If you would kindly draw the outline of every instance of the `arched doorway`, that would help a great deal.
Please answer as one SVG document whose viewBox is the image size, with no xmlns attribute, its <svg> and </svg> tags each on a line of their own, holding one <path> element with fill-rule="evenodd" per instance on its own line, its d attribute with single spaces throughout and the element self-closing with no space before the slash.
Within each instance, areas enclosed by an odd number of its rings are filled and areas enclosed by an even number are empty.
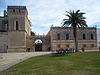
<svg viewBox="0 0 100 75">
<path fill-rule="evenodd" d="M 38 40 L 35 40 L 35 51 L 42 51 L 42 41 L 40 39 L 36 39 Z"/>
</svg>

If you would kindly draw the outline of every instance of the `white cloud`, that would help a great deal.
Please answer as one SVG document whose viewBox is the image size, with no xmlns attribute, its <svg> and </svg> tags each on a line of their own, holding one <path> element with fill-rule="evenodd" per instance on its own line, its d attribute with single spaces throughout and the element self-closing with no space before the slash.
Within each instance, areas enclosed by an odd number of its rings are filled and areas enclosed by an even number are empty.
<svg viewBox="0 0 100 75">
<path fill-rule="evenodd" d="M 44 21 L 46 22 L 45 23 L 44 22 L 43 23 L 42 25 L 46 26 L 46 24 L 45 24 L 47 22 L 49 22 L 45 20 L 48 19 L 46 20 L 50 20 L 53 22 L 51 24 L 55 22 L 52 20 L 52 18 L 57 20 L 56 21 L 55 24 L 56 22 L 58 26 L 58 22 L 60 26 L 61 20 L 65 17 L 63 15 L 66 10 L 73 10 L 71 9 L 75 10 L 79 9 L 83 11 L 84 12 L 86 12 L 87 23 L 90 25 L 94 23 L 94 22 L 98 22 L 99 20 L 99 18 L 97 14 L 100 12 L 98 12 L 99 6 L 99 2 L 97 2 L 94 0 L 88 0 L 90 1 L 84 0 L 79 1 L 81 0 L 74 0 L 76 1 L 70 0 L 47 0 L 49 1 L 42 0 L 38 0 L 37 3 L 37 5 L 33 8 L 34 9 L 32 10 L 36 9 L 38 10 L 34 12 L 33 10 L 33 14 L 34 16 L 35 14 L 35 19 L 39 20 L 37 21 L 42 21 L 40 20 Z M 47 26 L 49 26 L 48 24 Z"/>
</svg>

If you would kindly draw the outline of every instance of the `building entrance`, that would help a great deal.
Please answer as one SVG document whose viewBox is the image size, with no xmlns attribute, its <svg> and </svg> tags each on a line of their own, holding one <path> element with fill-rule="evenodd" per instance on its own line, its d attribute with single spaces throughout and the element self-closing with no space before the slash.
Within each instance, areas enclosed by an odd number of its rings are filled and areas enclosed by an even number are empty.
<svg viewBox="0 0 100 75">
<path fill-rule="evenodd" d="M 42 51 L 42 41 L 39 39 L 38 38 L 35 42 L 35 51 Z"/>
</svg>

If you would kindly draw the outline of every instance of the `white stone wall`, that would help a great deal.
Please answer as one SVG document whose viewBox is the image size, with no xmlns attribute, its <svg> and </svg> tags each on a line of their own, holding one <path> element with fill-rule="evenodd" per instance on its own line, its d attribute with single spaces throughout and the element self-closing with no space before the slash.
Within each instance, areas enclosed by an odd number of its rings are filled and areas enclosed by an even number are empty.
<svg viewBox="0 0 100 75">
<path fill-rule="evenodd" d="M 100 28 L 98 28 L 97 31 L 97 45 L 99 49 L 100 46 Z"/>
<path fill-rule="evenodd" d="M 7 41 L 8 43 L 8 35 L 4 33 L 4 35 L 2 31 L 2 34 L 0 32 L 0 52 L 7 52 L 7 48 L 8 44 Z"/>
</svg>

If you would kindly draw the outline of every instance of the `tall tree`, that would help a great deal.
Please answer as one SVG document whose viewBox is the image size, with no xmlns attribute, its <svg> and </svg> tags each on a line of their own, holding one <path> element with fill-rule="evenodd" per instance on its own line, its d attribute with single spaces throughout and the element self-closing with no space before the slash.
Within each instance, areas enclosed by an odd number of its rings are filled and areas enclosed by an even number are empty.
<svg viewBox="0 0 100 75">
<path fill-rule="evenodd" d="M 77 28 L 83 28 L 87 27 L 87 25 L 85 19 L 87 19 L 83 16 L 85 13 L 79 11 L 81 10 L 73 11 L 75 10 L 71 11 L 72 10 L 68 11 L 70 12 L 66 11 L 67 14 L 64 14 L 69 18 L 67 19 L 63 19 L 63 23 L 62 21 L 63 27 L 72 27 L 73 28 L 73 32 L 75 43 L 75 51 L 78 52 L 78 45 L 77 32 Z"/>
</svg>

